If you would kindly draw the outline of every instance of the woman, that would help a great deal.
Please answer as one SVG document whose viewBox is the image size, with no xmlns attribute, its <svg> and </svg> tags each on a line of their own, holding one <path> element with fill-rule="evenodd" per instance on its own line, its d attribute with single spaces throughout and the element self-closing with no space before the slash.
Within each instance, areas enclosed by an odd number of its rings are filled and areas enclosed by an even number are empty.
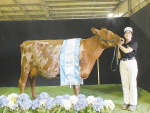
<svg viewBox="0 0 150 113">
<path fill-rule="evenodd" d="M 125 43 L 122 45 L 118 45 L 119 49 L 119 53 L 118 56 L 120 60 L 120 70 L 122 85 L 123 91 L 123 95 L 124 103 L 122 107 L 122 109 L 127 109 L 131 111 L 134 111 L 136 109 L 137 101 L 137 95 L 138 97 L 137 90 L 137 74 L 138 70 L 136 58 L 135 59 L 138 46 L 138 44 L 137 42 L 132 40 L 133 33 L 133 29 L 130 27 L 126 27 L 124 30 Z"/>
</svg>

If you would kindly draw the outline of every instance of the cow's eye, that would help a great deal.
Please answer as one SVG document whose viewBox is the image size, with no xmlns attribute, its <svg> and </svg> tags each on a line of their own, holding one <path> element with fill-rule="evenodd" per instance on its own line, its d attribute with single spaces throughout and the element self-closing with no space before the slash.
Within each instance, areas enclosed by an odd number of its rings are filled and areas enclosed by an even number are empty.
<svg viewBox="0 0 150 113">
<path fill-rule="evenodd" d="M 106 36 L 108 33 L 109 32 L 106 32 Z"/>
</svg>

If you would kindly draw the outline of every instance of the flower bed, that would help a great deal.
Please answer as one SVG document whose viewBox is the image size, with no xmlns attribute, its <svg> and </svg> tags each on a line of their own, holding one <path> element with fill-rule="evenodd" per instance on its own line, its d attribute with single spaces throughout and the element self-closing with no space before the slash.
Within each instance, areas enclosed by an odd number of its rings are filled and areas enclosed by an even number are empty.
<svg viewBox="0 0 150 113">
<path fill-rule="evenodd" d="M 7 96 L 4 95 L 0 96 L 0 113 L 110 113 L 115 107 L 114 102 L 113 104 L 112 100 L 103 100 L 102 98 L 98 97 L 90 96 L 86 97 L 85 95 L 81 94 L 77 95 L 79 96 L 64 94 L 66 95 L 61 96 L 57 96 L 56 98 L 49 97 L 48 93 L 44 92 L 42 92 L 38 97 L 37 99 L 33 100 L 30 99 L 29 95 L 23 93 L 19 95 L 15 93 L 13 93 Z"/>
</svg>

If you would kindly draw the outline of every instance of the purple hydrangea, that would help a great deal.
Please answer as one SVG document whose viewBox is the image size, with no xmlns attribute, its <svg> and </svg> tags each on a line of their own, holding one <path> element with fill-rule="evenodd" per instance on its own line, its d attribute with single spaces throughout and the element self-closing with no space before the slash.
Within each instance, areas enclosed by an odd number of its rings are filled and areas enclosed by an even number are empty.
<svg viewBox="0 0 150 113">
<path fill-rule="evenodd" d="M 47 101 L 46 100 L 45 106 L 47 109 L 51 109 L 52 107 L 56 105 L 56 100 L 55 99 L 50 97 Z"/>
<path fill-rule="evenodd" d="M 83 109 L 88 106 L 88 103 L 85 98 L 82 98 L 79 100 L 78 101 L 74 106 L 74 109 L 77 111 L 79 111 Z"/>
<path fill-rule="evenodd" d="M 69 100 L 70 95 L 66 94 L 64 96 L 63 94 L 63 99 L 65 99 Z"/>
<path fill-rule="evenodd" d="M 0 108 L 7 106 L 9 101 L 8 102 L 7 96 L 2 95 L 1 97 L 0 95 Z"/>
<path fill-rule="evenodd" d="M 62 106 L 63 98 L 63 96 L 57 96 L 55 99 L 57 105 L 58 105 Z"/>
</svg>

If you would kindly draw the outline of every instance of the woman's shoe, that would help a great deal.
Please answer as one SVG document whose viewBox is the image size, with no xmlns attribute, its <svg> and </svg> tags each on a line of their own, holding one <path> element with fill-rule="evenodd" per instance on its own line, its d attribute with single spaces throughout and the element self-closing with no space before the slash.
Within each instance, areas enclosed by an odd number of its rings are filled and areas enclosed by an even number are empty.
<svg viewBox="0 0 150 113">
<path fill-rule="evenodd" d="M 127 108 L 131 105 L 127 104 L 124 103 L 122 107 L 123 110 L 129 109 Z"/>
<path fill-rule="evenodd" d="M 128 108 L 129 111 L 135 111 L 136 107 L 136 105 L 130 105 Z"/>
</svg>

